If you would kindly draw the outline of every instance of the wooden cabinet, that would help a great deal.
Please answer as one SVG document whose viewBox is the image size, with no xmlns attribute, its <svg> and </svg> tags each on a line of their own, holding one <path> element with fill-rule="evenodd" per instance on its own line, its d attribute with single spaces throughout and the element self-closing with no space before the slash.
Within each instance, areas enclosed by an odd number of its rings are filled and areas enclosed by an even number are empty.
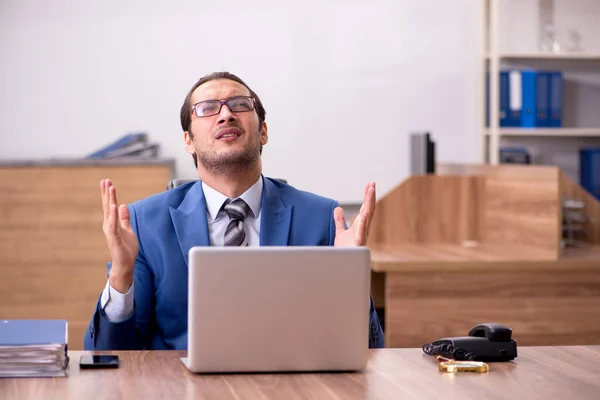
<svg viewBox="0 0 600 400">
<path fill-rule="evenodd" d="M 83 349 L 83 336 L 107 277 L 106 264 L 110 259 L 102 228 L 102 212 L 99 183 L 102 178 L 109 178 L 114 182 L 120 203 L 130 203 L 165 190 L 173 172 L 173 161 L 166 160 L 143 163 L 85 161 L 11 164 L 0 165 L 0 319 L 67 319 L 69 324 L 69 349 Z"/>
</svg>

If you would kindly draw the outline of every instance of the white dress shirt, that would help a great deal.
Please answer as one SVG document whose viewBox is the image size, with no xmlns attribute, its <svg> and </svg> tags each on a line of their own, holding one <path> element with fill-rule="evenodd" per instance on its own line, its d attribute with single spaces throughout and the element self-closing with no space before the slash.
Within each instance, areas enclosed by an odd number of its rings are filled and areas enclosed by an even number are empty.
<svg viewBox="0 0 600 400">
<path fill-rule="evenodd" d="M 219 192 L 202 182 L 202 187 L 205 197 L 210 246 L 223 246 L 225 231 L 230 219 L 222 206 L 228 197 Z M 122 294 L 110 286 L 108 280 L 101 297 L 101 305 L 108 320 L 115 323 L 122 322 L 130 318 L 134 311 L 134 287 L 133 283 L 126 294 Z M 248 205 L 250 209 L 244 220 L 244 225 L 248 246 L 260 246 L 260 222 L 263 184 L 262 174 L 256 183 L 238 197 L 244 200 Z"/>
</svg>

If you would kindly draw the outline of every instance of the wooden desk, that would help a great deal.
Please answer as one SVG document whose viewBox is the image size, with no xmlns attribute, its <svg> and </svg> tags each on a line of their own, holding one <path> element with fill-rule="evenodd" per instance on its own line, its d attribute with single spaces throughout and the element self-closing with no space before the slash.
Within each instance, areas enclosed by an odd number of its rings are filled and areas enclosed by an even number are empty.
<svg viewBox="0 0 600 400">
<path fill-rule="evenodd" d="M 513 248 L 485 245 L 475 248 L 467 248 L 450 244 L 406 244 L 398 246 L 371 247 L 372 265 L 372 293 L 376 307 L 385 309 L 386 347 L 416 347 L 441 337 L 466 335 L 473 326 L 485 322 L 499 322 L 511 327 L 515 338 L 521 345 L 577 345 L 600 344 L 600 249 L 567 249 L 559 260 L 539 260 L 532 248 Z"/>
<path fill-rule="evenodd" d="M 70 374 L 68 378 L 33 378 L 0 379 L 0 396 L 3 400 L 14 399 L 183 399 L 307 399 L 334 400 L 355 399 L 518 399 L 597 399 L 600 391 L 600 346 L 585 347 L 519 348 L 519 357 L 512 363 L 490 363 L 490 372 L 483 374 L 448 374 L 439 372 L 433 357 L 424 355 L 420 349 L 387 349 L 371 351 L 369 364 L 364 372 L 356 373 L 195 375 L 188 372 L 178 359 L 186 353 L 173 351 L 149 352 L 111 352 L 121 357 L 121 368 L 114 370 L 79 370 L 78 362 L 82 352 L 71 352 Z"/>
<path fill-rule="evenodd" d="M 372 255 L 372 293 L 377 308 L 385 308 L 386 347 L 415 347 L 441 337 L 466 335 L 475 324 L 493 321 L 510 326 L 517 341 L 523 345 L 583 345 L 600 344 L 600 209 L 600 202 L 556 167 L 512 165 L 436 165 L 436 175 L 412 176 L 377 201 L 368 242 Z M 562 249 L 563 223 L 563 199 L 576 200 L 584 205 L 582 211 L 587 218 L 580 228 L 583 235 L 594 249 Z"/>
</svg>

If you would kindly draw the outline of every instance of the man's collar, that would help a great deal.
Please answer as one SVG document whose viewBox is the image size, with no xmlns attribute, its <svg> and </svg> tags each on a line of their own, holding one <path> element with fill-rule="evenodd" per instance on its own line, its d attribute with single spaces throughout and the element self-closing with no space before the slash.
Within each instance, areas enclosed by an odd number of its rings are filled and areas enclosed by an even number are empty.
<svg viewBox="0 0 600 400">
<path fill-rule="evenodd" d="M 202 181 L 202 187 L 206 203 L 207 210 L 212 220 L 215 220 L 224 203 L 228 198 L 228 197 L 212 188 Z M 254 185 L 253 185 L 238 197 L 242 199 L 247 203 L 255 217 L 258 217 L 261 208 L 263 185 L 263 177 L 262 174 Z"/>
</svg>

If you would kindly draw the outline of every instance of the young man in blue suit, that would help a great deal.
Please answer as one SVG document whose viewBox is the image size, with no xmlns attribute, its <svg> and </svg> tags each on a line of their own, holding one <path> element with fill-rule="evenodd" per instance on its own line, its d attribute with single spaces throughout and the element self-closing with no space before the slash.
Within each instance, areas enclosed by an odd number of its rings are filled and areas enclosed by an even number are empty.
<svg viewBox="0 0 600 400">
<path fill-rule="evenodd" d="M 100 185 L 104 215 L 103 229 L 110 252 L 109 276 L 84 339 L 84 348 L 90 350 L 163 349 L 187 349 L 187 328 L 188 250 L 194 246 L 286 246 L 318 245 L 351 246 L 364 246 L 375 207 L 375 183 L 370 183 L 365 187 L 364 202 L 352 225 L 346 229 L 343 211 L 335 201 L 296 189 L 279 181 L 262 176 L 261 152 L 268 139 L 268 129 L 265 120 L 266 113 L 258 96 L 239 78 L 225 71 L 202 77 L 190 90 L 181 109 L 181 121 L 187 153 L 192 155 L 201 181 L 180 186 L 129 205 L 118 205 L 116 190 L 109 179 L 102 180 Z M 383 333 L 371 300 L 369 347 L 383 347 Z"/>
</svg>

